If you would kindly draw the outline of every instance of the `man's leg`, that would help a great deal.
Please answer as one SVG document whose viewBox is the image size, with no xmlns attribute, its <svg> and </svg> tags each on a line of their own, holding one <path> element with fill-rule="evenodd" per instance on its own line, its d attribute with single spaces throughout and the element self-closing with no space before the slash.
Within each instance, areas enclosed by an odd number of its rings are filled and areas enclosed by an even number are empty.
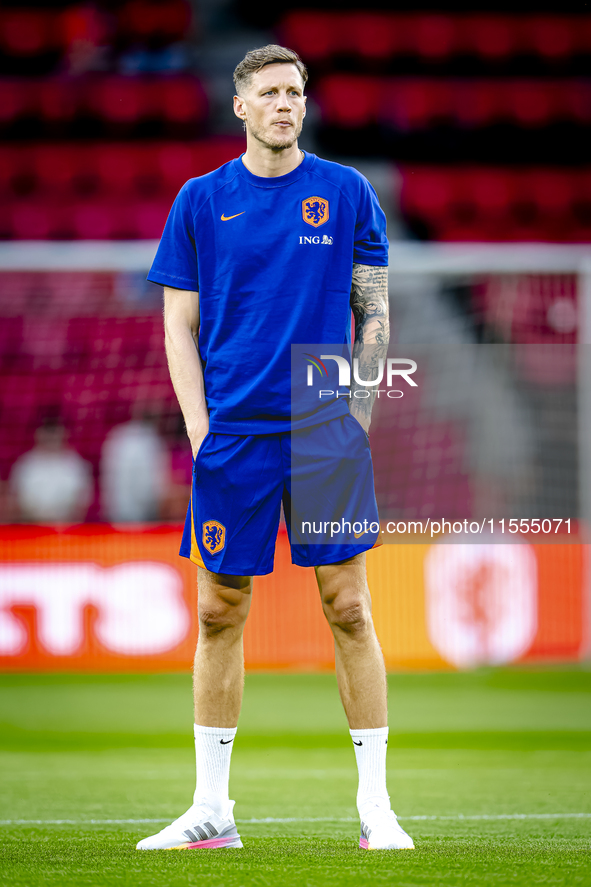
<svg viewBox="0 0 591 887">
<path fill-rule="evenodd" d="M 230 759 L 241 705 L 244 679 L 243 632 L 251 601 L 252 577 L 216 574 L 199 567 L 198 580 L 198 608 L 199 634 L 194 667 L 195 739 L 197 774 L 197 783 L 192 808 L 156 835 L 139 842 L 138 849 L 242 847 L 233 818 L 233 804 L 228 794 Z"/>
<path fill-rule="evenodd" d="M 231 810 L 229 798 L 229 777 L 231 754 L 242 701 L 244 677 L 243 632 L 251 601 L 252 578 L 211 573 L 199 567 L 198 578 L 198 607 L 199 637 L 195 656 L 193 681 L 195 722 L 194 728 L 197 781 L 193 804 L 204 803 L 222 817 Z"/>
<path fill-rule="evenodd" d="M 340 695 L 348 721 L 354 745 L 359 774 L 357 804 L 362 824 L 360 846 L 370 849 L 409 849 L 414 846 L 411 839 L 399 826 L 391 810 L 386 784 L 387 715 L 387 685 L 384 661 L 373 623 L 371 611 L 371 599 L 366 576 L 365 552 L 340 563 L 315 567 L 324 612 L 334 636 L 336 671 Z"/>
<path fill-rule="evenodd" d="M 324 612 L 334 636 L 336 671 L 340 695 L 350 727 L 355 730 L 387 727 L 387 694 L 386 675 L 383 657 L 373 624 L 371 609 L 371 599 L 366 577 L 365 552 L 341 563 L 315 567 Z"/>
<path fill-rule="evenodd" d="M 237 724 L 242 700 L 244 677 L 243 630 L 250 607 L 252 587 L 252 577 L 232 576 L 212 573 L 200 567 L 198 571 L 198 605 L 199 635 L 194 664 L 194 701 L 195 723 L 203 726 L 235 728 Z"/>
</svg>

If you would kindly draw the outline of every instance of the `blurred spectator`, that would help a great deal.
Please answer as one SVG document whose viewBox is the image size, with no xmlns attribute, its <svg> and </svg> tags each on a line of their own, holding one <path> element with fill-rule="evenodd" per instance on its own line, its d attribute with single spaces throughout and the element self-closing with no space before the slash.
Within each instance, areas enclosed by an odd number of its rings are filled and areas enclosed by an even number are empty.
<svg viewBox="0 0 591 887">
<path fill-rule="evenodd" d="M 158 519 L 161 513 L 161 504 L 166 490 L 169 473 L 169 459 L 167 449 L 157 430 L 157 417 L 149 407 L 135 406 L 132 419 L 112 429 L 106 437 L 101 453 L 101 491 L 103 516 L 110 522 L 140 522 Z"/>
<path fill-rule="evenodd" d="M 75 75 L 91 71 L 101 70 L 107 67 L 109 26 L 108 17 L 92 3 L 82 3 L 70 7 L 63 11 L 61 19 L 64 41 L 66 45 L 65 62 L 65 67 L 68 73 Z"/>
<path fill-rule="evenodd" d="M 48 419 L 35 431 L 36 446 L 20 457 L 13 467 L 10 478 L 10 489 L 18 520 L 41 523 L 83 521 L 93 497 L 94 488 L 91 465 L 72 449 L 66 446 L 66 430 L 60 420 Z"/>
</svg>

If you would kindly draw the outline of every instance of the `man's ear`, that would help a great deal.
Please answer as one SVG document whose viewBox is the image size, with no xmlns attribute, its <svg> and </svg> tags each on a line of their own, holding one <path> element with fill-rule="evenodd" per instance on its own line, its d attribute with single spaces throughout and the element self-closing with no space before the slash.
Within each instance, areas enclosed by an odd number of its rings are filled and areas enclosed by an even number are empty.
<svg viewBox="0 0 591 887">
<path fill-rule="evenodd" d="M 240 96 L 235 95 L 233 101 L 233 109 L 236 116 L 243 121 L 247 120 L 246 119 L 246 111 L 244 105 L 244 101 Z"/>
</svg>

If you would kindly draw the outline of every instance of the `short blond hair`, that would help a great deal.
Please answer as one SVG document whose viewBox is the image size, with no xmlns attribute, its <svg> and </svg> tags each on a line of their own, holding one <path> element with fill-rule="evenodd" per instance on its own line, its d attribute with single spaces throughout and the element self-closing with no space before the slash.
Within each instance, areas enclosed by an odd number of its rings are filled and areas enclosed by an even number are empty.
<svg viewBox="0 0 591 887">
<path fill-rule="evenodd" d="M 241 62 L 236 67 L 233 76 L 236 92 L 239 96 L 243 90 L 249 88 L 253 74 L 258 72 L 267 65 L 276 63 L 289 64 L 294 64 L 297 68 L 305 85 L 308 78 L 307 68 L 297 53 L 291 49 L 274 44 L 270 44 L 260 48 L 249 51 Z"/>
</svg>

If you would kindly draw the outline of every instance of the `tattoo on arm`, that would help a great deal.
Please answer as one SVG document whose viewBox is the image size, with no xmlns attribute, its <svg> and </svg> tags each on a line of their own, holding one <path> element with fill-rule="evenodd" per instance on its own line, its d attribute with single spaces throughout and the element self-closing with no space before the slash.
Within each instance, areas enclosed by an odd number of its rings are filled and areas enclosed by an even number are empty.
<svg viewBox="0 0 591 887">
<path fill-rule="evenodd" d="M 390 334 L 389 327 L 388 298 L 388 268 L 381 266 L 369 266 L 354 264 L 353 269 L 351 296 L 351 305 L 355 320 L 355 342 L 353 350 L 353 358 L 358 360 L 358 377 L 364 381 L 377 379 L 380 360 L 385 361 Z M 353 379 L 351 389 L 351 412 L 368 432 L 371 417 L 371 411 L 376 395 L 376 388 L 362 386 Z M 369 396 L 355 397 L 355 391 L 369 392 Z"/>
<path fill-rule="evenodd" d="M 351 294 L 351 305 L 355 320 L 355 342 L 363 344 L 387 344 L 389 340 L 388 301 L 387 285 L 388 281 L 388 267 L 354 264 Z"/>
</svg>

